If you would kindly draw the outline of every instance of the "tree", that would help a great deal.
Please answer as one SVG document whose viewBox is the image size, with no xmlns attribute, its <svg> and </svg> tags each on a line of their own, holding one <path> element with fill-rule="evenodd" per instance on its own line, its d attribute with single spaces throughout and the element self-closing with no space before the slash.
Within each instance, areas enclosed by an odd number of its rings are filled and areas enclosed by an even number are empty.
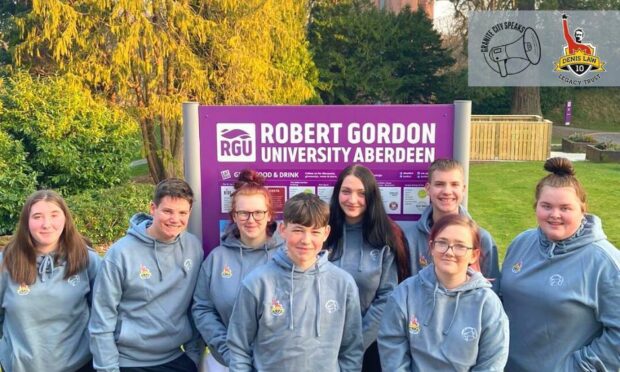
<svg viewBox="0 0 620 372">
<path fill-rule="evenodd" d="M 125 107 L 136 116 L 140 124 L 144 153 L 154 182 L 173 176 L 182 176 L 182 140 L 181 105 L 183 101 L 194 100 L 208 104 L 233 103 L 299 103 L 312 98 L 314 94 L 311 82 L 313 71 L 303 33 L 306 18 L 306 1 L 292 0 L 248 0 L 240 3 L 227 0 L 118 0 L 34 0 L 32 11 L 17 20 L 23 39 L 16 48 L 15 64 L 28 66 L 34 74 L 71 73 L 82 78 L 93 91 L 106 97 L 111 103 Z"/>
<path fill-rule="evenodd" d="M 318 89 L 324 102 L 341 104 L 352 103 L 370 103 L 385 102 L 398 103 L 429 102 L 433 101 L 440 78 L 438 72 L 453 62 L 442 46 L 440 38 L 423 12 L 411 12 L 410 8 L 406 8 L 397 14 L 377 9 L 369 0 L 343 0 L 341 1 L 316 1 L 313 6 L 311 23 L 309 29 L 309 38 L 315 57 L 315 62 L 319 71 L 320 81 Z"/>
<path fill-rule="evenodd" d="M 518 86 L 512 88 L 511 114 L 520 115 L 518 114 L 527 115 L 542 115 L 540 96 L 540 87 L 522 87 Z M 535 10 L 535 0 L 516 0 L 516 8 L 519 10 Z"/>
</svg>

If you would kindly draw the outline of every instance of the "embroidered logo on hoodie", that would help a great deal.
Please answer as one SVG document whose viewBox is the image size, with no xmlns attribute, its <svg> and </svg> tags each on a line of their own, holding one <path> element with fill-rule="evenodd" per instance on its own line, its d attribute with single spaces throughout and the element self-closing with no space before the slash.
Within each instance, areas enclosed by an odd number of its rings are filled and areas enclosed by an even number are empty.
<svg viewBox="0 0 620 372">
<path fill-rule="evenodd" d="M 415 316 L 410 317 L 408 328 L 410 334 L 419 334 L 421 329 L 421 328 L 417 319 Z"/>
<path fill-rule="evenodd" d="M 549 278 L 549 282 L 550 286 L 555 287 L 561 287 L 563 284 L 564 280 L 563 276 L 558 274 L 554 274 Z"/>
<path fill-rule="evenodd" d="M 30 293 L 30 289 L 28 285 L 23 284 L 19 286 L 17 290 L 17 294 L 23 296 L 27 295 Z"/>
<path fill-rule="evenodd" d="M 275 298 L 272 300 L 271 312 L 273 316 L 278 317 L 284 314 L 285 310 L 281 303 Z"/>
<path fill-rule="evenodd" d="M 77 286 L 80 281 L 80 279 L 79 275 L 73 275 L 67 279 L 67 282 L 72 286 Z"/>
<path fill-rule="evenodd" d="M 325 305 L 325 306 L 327 310 L 330 314 L 335 312 L 339 310 L 339 305 L 337 301 L 335 300 L 328 300 Z"/>
<path fill-rule="evenodd" d="M 146 266 L 142 265 L 141 264 L 139 277 L 144 280 L 148 279 L 151 277 L 151 273 L 149 269 Z"/>
<path fill-rule="evenodd" d="M 475 341 L 478 337 L 478 333 L 476 329 L 472 327 L 466 327 L 462 329 L 461 334 L 463 338 L 466 342 Z"/>
<path fill-rule="evenodd" d="M 184 267 L 187 272 L 191 271 L 192 267 L 192 260 L 188 258 L 188 259 L 185 260 L 183 266 L 184 264 Z"/>
<path fill-rule="evenodd" d="M 428 261 L 425 256 L 421 255 L 419 258 L 419 263 L 421 267 L 425 267 L 428 266 Z"/>
<path fill-rule="evenodd" d="M 522 266 L 522 262 L 520 261 L 516 263 L 512 266 L 512 272 L 515 273 L 519 273 L 521 270 Z"/>
<path fill-rule="evenodd" d="M 232 271 L 228 265 L 225 265 L 221 273 L 221 276 L 224 278 L 231 278 L 232 276 Z"/>
</svg>

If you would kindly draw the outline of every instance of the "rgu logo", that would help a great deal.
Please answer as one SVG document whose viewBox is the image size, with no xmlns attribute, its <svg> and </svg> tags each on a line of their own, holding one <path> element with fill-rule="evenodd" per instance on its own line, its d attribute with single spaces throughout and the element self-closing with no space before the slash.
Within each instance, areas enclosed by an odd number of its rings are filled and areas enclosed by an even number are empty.
<svg viewBox="0 0 620 372">
<path fill-rule="evenodd" d="M 256 162 L 256 131 L 254 123 L 217 123 L 216 127 L 217 133 L 217 158 L 219 162 Z"/>
</svg>

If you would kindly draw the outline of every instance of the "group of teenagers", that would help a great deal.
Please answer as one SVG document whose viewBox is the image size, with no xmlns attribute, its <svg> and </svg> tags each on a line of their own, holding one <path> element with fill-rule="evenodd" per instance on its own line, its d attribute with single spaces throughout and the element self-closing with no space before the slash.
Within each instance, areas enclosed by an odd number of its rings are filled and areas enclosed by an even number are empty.
<svg viewBox="0 0 620 372">
<path fill-rule="evenodd" d="M 600 218 L 586 212 L 586 193 L 567 158 L 550 158 L 543 166 L 549 173 L 536 184 L 534 208 L 538 226 L 520 233 L 508 247 L 500 274 L 497 248 L 490 234 L 475 223 L 461 204 L 466 189 L 462 165 L 451 159 L 438 159 L 431 164 L 425 188 L 431 202 L 413 228 L 402 230 L 385 212 L 376 178 L 368 168 L 351 164 L 339 174 L 329 205 L 313 194 L 297 194 L 285 202 L 282 223 L 277 223 L 273 203 L 263 177 L 253 170 L 241 171 L 231 198 L 230 223 L 221 235 L 221 242 L 205 259 L 201 242 L 186 229 L 193 202 L 192 188 L 180 179 L 167 179 L 157 184 L 149 212 L 133 215 L 126 235 L 110 247 L 103 260 L 89 246 L 88 240 L 77 231 L 65 201 L 54 190 L 35 191 L 24 204 L 14 236 L 0 256 L 0 363 L 3 371 L 124 371 L 128 372 L 207 371 L 605 371 L 620 371 L 620 252 L 606 239 Z"/>
</svg>

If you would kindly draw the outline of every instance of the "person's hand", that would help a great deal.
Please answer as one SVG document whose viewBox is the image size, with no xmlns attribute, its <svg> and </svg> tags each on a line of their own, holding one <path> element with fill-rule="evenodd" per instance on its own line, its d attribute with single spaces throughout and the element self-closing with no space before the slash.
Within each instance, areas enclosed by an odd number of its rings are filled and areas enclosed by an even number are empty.
<svg viewBox="0 0 620 372">
<path fill-rule="evenodd" d="M 569 17 L 565 14 L 562 14 L 562 19 L 566 19 Z"/>
</svg>

